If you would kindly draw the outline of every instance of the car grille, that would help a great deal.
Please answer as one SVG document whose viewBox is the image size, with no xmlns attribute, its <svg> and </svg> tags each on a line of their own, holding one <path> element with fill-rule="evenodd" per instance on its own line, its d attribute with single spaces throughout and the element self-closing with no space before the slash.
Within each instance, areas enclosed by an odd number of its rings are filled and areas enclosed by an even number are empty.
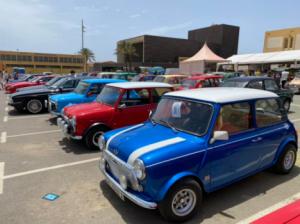
<svg viewBox="0 0 300 224">
<path fill-rule="evenodd" d="M 110 152 L 106 150 L 104 150 L 104 154 L 106 162 L 106 166 L 105 167 L 106 171 L 112 175 L 118 182 L 119 180 L 120 175 L 125 175 L 128 181 L 129 187 L 130 187 L 134 190 L 139 190 L 138 185 L 139 185 L 138 181 L 133 172 L 133 168 L 131 167 L 126 163 L 122 161 Z"/>
</svg>

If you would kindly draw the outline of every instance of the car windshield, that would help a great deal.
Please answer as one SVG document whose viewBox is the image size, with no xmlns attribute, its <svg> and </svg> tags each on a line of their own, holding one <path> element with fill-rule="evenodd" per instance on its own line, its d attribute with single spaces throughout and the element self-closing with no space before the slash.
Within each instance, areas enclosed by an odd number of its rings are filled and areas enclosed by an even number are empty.
<svg viewBox="0 0 300 224">
<path fill-rule="evenodd" d="M 178 130 L 190 133 L 196 135 L 200 136 L 205 134 L 208 128 L 213 111 L 213 107 L 210 105 L 205 103 L 190 101 L 183 99 L 163 98 L 159 103 L 155 112 L 151 118 L 152 122 L 161 124 L 169 127 L 175 130 Z"/>
<path fill-rule="evenodd" d="M 156 82 L 164 82 L 165 78 L 166 77 L 160 76 L 156 76 L 158 77 L 155 77 L 153 81 Z"/>
<path fill-rule="evenodd" d="M 62 78 L 60 77 L 56 77 L 52 79 L 45 84 L 47 86 L 51 86 L 56 82 Z"/>
<path fill-rule="evenodd" d="M 89 88 L 89 84 L 83 81 L 81 81 L 74 90 L 75 93 L 80 94 L 85 94 L 88 88 Z"/>
<path fill-rule="evenodd" d="M 197 86 L 196 85 L 197 80 L 196 82 L 196 80 L 186 79 L 187 80 L 183 80 L 182 85 L 182 86 L 188 88 Z"/>
<path fill-rule="evenodd" d="M 244 87 L 248 84 L 247 83 L 246 81 L 237 81 L 231 80 L 228 80 L 224 81 L 221 85 L 221 87 Z"/>
<path fill-rule="evenodd" d="M 112 106 L 114 106 L 119 97 L 121 92 L 119 88 L 111 87 L 107 86 L 106 85 L 98 96 L 96 100 L 97 102 Z"/>
</svg>

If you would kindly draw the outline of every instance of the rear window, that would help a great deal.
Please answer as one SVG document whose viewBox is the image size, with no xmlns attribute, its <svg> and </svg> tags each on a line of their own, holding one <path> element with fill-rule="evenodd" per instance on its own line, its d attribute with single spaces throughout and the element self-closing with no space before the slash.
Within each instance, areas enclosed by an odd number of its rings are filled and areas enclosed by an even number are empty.
<svg viewBox="0 0 300 224">
<path fill-rule="evenodd" d="M 274 124 L 275 124 L 281 121 L 283 117 L 282 116 L 280 109 L 280 103 L 275 99 L 265 99 L 261 100 L 257 100 L 255 104 L 256 116 L 256 123 L 258 127 L 262 127 L 267 126 Z"/>
</svg>

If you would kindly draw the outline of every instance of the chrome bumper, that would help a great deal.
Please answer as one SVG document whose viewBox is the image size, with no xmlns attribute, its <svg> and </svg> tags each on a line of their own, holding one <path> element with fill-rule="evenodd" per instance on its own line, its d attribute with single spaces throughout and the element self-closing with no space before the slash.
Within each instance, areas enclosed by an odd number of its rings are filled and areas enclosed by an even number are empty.
<svg viewBox="0 0 300 224">
<path fill-rule="evenodd" d="M 100 159 L 100 166 L 99 166 L 101 171 L 104 175 L 108 184 L 118 195 L 121 199 L 124 197 L 125 197 L 134 203 L 144 208 L 149 209 L 156 209 L 157 207 L 157 203 L 153 202 L 146 201 L 127 191 L 122 188 L 119 183 L 115 180 L 106 172 L 104 163 L 103 165 Z"/>
<path fill-rule="evenodd" d="M 71 139 L 69 138 L 76 140 L 81 140 L 82 138 L 82 136 L 74 136 L 70 134 L 68 130 L 69 128 L 69 124 L 64 120 L 62 120 L 64 119 L 60 117 L 58 118 L 57 119 L 57 125 L 61 130 L 63 134 L 65 137 Z"/>
</svg>

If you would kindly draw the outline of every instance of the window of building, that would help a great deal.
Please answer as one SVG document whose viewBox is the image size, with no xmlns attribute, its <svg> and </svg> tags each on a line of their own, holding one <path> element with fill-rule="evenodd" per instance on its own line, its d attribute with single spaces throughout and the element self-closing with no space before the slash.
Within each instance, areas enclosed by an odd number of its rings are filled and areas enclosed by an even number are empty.
<svg viewBox="0 0 300 224">
<path fill-rule="evenodd" d="M 292 37 L 290 37 L 289 49 L 290 47 L 292 50 L 294 42 L 294 38 Z"/>
<path fill-rule="evenodd" d="M 252 128 L 250 104 L 248 103 L 236 103 L 234 104 L 230 104 L 222 106 L 215 126 L 215 130 L 220 131 L 226 131 L 230 134 L 234 134 L 242 132 Z"/>
<path fill-rule="evenodd" d="M 257 100 L 255 105 L 256 115 L 256 123 L 258 127 L 262 127 L 274 124 L 280 122 L 282 119 L 282 115 L 280 111 L 280 106 L 279 102 L 275 99 L 264 99 L 262 100 Z"/>
<path fill-rule="evenodd" d="M 283 45 L 284 49 L 286 49 L 288 48 L 288 38 L 284 38 L 284 47 Z"/>
</svg>

